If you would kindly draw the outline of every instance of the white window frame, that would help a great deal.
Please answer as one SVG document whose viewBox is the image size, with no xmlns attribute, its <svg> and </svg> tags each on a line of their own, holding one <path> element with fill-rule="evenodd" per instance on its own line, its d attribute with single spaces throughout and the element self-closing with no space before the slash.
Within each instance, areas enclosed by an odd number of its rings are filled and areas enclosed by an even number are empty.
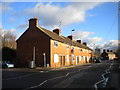
<svg viewBox="0 0 120 90">
<path fill-rule="evenodd" d="M 82 61 L 82 57 L 80 55 L 79 57 L 79 61 Z"/>
<path fill-rule="evenodd" d="M 67 43 L 66 45 L 66 49 L 69 49 L 69 45 Z"/>
<path fill-rule="evenodd" d="M 66 61 L 69 62 L 69 55 L 66 55 Z"/>
<path fill-rule="evenodd" d="M 56 41 L 54 41 L 54 46 L 57 47 L 58 47 L 58 42 Z"/>
<path fill-rule="evenodd" d="M 54 54 L 54 62 L 57 63 L 59 62 L 59 55 L 58 54 Z"/>
<path fill-rule="evenodd" d="M 76 61 L 75 60 L 74 55 L 72 55 L 72 62 Z"/>
</svg>

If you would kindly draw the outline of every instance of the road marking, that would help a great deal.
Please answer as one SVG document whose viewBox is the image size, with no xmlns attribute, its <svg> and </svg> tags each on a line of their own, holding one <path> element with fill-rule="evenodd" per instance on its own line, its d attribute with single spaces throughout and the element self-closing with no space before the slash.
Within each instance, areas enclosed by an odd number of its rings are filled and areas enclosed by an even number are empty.
<svg viewBox="0 0 120 90">
<path fill-rule="evenodd" d="M 66 78 L 69 74 L 68 72 L 66 75 Z"/>
<path fill-rule="evenodd" d="M 49 79 L 47 80 L 52 80 L 64 77 L 66 76 L 60 76 L 58 77 L 57 77 Z"/>
<path fill-rule="evenodd" d="M 44 81 L 38 85 L 31 87 L 30 87 L 26 89 L 23 90 L 26 90 L 33 88 L 36 88 L 42 85 L 48 81 L 49 80 L 46 80 Z"/>
<path fill-rule="evenodd" d="M 109 71 L 112 67 L 114 61 L 111 62 L 113 63 L 111 63 L 109 68 L 105 70 L 105 72 L 106 73 L 102 74 L 102 77 L 103 79 L 94 84 L 95 90 L 98 90 L 97 84 L 98 84 L 105 81 L 106 83 L 108 80 L 108 76 L 106 79 L 104 76 L 105 74 L 110 73 Z"/>
</svg>

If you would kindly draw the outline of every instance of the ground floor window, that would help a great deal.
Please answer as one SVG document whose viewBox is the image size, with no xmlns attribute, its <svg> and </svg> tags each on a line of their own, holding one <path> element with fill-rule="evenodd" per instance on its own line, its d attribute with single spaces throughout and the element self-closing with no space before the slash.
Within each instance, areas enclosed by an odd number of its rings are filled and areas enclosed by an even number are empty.
<svg viewBox="0 0 120 90">
<path fill-rule="evenodd" d="M 82 61 L 82 57 L 80 55 L 79 57 L 79 61 Z"/>
<path fill-rule="evenodd" d="M 72 60 L 74 63 L 74 55 L 72 55 Z"/>
<path fill-rule="evenodd" d="M 54 54 L 54 62 L 59 62 L 58 55 L 59 54 Z"/>
<path fill-rule="evenodd" d="M 80 57 L 76 56 L 76 64 L 80 63 L 79 62 L 79 58 Z"/>
</svg>

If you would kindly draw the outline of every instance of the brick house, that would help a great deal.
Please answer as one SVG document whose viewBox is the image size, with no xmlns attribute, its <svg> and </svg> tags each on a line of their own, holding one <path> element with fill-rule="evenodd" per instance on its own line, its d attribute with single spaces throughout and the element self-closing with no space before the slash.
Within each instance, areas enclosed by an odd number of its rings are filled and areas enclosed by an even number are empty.
<svg viewBox="0 0 120 90">
<path fill-rule="evenodd" d="M 29 66 L 29 62 L 33 60 L 34 58 L 35 62 L 35 66 L 38 67 L 42 67 L 45 65 L 46 67 L 46 65 L 50 67 L 58 67 L 65 66 L 74 65 L 82 63 L 87 63 L 92 55 L 92 50 L 88 47 L 86 43 L 81 44 L 81 40 L 74 41 L 72 35 L 65 37 L 60 34 L 62 30 L 58 29 L 53 30 L 53 32 L 46 29 L 38 26 L 38 19 L 36 18 L 31 18 L 29 21 L 29 26 L 27 30 L 20 36 L 16 42 L 17 42 L 17 62 L 16 64 L 20 67 L 27 67 Z"/>
</svg>

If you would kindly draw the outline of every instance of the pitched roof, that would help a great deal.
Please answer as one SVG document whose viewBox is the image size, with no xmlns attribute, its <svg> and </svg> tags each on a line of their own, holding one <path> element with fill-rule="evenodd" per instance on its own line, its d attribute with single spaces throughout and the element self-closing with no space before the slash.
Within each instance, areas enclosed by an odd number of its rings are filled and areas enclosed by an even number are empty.
<svg viewBox="0 0 120 90">
<path fill-rule="evenodd" d="M 86 49 L 91 50 L 93 50 L 88 47 L 76 41 L 73 41 L 70 39 L 61 35 L 60 36 L 53 32 L 44 28 L 40 27 L 37 27 L 51 38 L 51 39 L 62 42 L 63 43 L 64 43 L 75 46 Z"/>
</svg>

